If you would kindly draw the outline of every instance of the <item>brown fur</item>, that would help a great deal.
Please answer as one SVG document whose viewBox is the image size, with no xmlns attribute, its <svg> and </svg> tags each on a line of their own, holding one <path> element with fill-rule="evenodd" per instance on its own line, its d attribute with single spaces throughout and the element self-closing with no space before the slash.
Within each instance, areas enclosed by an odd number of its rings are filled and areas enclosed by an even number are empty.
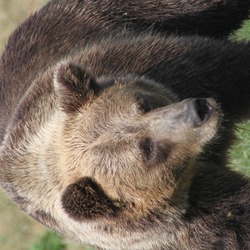
<svg viewBox="0 0 250 250">
<path fill-rule="evenodd" d="M 104 191 L 100 189 L 98 185 L 89 178 L 84 178 L 68 186 L 62 197 L 62 203 L 63 207 L 68 214 L 72 216 L 75 220 L 79 221 L 89 219 L 94 219 L 99 217 L 108 216 L 108 217 L 116 215 L 119 208 L 115 206 L 110 199 L 106 195 Z"/>
<path fill-rule="evenodd" d="M 191 1 L 154 1 L 111 1 L 53 0 L 23 23 L 12 35 L 1 58 L 0 71 L 1 88 L 0 97 L 1 108 L 0 135 L 1 140 L 0 157 L 0 177 L 1 185 L 18 205 L 35 219 L 62 234 L 80 242 L 106 249 L 246 249 L 250 243 L 250 191 L 248 180 L 227 168 L 227 150 L 231 144 L 235 122 L 250 118 L 250 92 L 249 87 L 250 45 L 196 36 L 196 33 L 212 36 L 223 36 L 237 27 L 246 16 L 246 10 L 250 5 L 249 1 L 199 1 L 195 4 Z M 173 25 L 179 34 L 184 30 L 190 36 L 172 35 Z"/>
</svg>

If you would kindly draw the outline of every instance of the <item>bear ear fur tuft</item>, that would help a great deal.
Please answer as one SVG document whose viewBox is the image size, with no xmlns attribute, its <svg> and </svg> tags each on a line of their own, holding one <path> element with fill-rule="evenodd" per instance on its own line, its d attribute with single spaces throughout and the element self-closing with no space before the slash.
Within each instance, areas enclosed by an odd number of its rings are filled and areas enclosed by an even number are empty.
<svg viewBox="0 0 250 250">
<path fill-rule="evenodd" d="M 62 204 L 63 208 L 68 215 L 75 220 L 82 221 L 88 219 L 95 219 L 105 217 L 113 217 L 118 214 L 119 208 L 113 202 L 105 193 L 97 183 L 90 178 L 81 178 L 81 179 L 67 187 L 62 197 Z"/>
<path fill-rule="evenodd" d="M 59 99 L 60 105 L 63 110 L 67 112 L 72 112 L 77 111 L 80 107 L 93 99 L 99 92 L 99 88 L 95 81 L 94 77 L 85 70 L 79 66 L 71 63 L 67 64 L 63 64 L 59 66 L 55 77 L 54 84 L 57 91 L 59 95 Z"/>
</svg>

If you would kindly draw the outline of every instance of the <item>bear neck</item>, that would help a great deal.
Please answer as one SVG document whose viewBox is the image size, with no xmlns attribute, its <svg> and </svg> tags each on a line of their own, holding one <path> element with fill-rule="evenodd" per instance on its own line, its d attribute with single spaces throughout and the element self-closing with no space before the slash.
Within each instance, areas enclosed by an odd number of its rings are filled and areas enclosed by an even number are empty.
<svg viewBox="0 0 250 250">
<path fill-rule="evenodd" d="M 14 201 L 20 204 L 20 199 L 26 200 L 19 206 L 28 212 L 32 210 L 39 210 L 39 207 L 48 207 L 48 211 L 59 195 L 61 186 L 58 183 L 58 177 L 60 169 L 58 160 L 60 155 L 60 140 L 62 133 L 62 124 L 64 124 L 65 114 L 58 109 L 53 93 L 45 97 L 47 93 L 44 93 L 37 97 L 39 90 L 37 86 L 33 86 L 22 100 L 16 110 L 12 120 L 7 129 L 6 135 L 0 149 L 0 162 L 1 170 L 0 175 L 1 185 Z M 33 197 L 37 197 L 35 202 Z M 32 100 L 29 97 L 34 96 Z M 42 107 L 41 103 L 45 104 Z"/>
</svg>

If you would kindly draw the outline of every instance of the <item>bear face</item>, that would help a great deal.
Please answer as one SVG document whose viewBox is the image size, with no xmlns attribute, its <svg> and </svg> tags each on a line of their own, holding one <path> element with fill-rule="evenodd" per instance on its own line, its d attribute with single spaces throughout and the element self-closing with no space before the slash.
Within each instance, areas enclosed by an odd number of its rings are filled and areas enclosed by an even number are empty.
<svg viewBox="0 0 250 250">
<path fill-rule="evenodd" d="M 64 136 L 61 147 L 63 152 L 61 162 L 66 165 L 61 167 L 63 176 L 71 175 L 74 168 L 72 179 L 63 195 L 62 202 L 66 212 L 76 220 L 112 215 L 118 212 L 133 216 L 139 216 L 146 215 L 149 211 L 166 203 L 166 199 L 173 200 L 179 188 L 188 186 L 191 178 L 190 169 L 205 145 L 213 138 L 217 131 L 220 123 L 220 113 L 216 103 L 213 99 L 189 99 L 179 102 L 172 93 L 158 84 L 147 79 L 130 75 L 126 77 L 116 78 L 101 77 L 96 79 L 79 66 L 71 64 L 60 65 L 55 77 L 55 85 L 61 110 L 66 114 L 66 121 L 63 132 Z M 85 209 L 89 201 L 92 205 L 92 209 Z M 78 178 L 92 178 L 90 180 Z"/>
</svg>

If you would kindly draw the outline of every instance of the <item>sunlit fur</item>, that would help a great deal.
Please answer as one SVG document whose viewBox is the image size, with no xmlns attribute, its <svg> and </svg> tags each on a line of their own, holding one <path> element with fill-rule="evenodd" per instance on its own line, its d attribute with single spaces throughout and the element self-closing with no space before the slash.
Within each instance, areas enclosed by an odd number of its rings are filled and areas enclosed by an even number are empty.
<svg viewBox="0 0 250 250">
<path fill-rule="evenodd" d="M 100 249 L 245 249 L 250 245 L 250 189 L 247 179 L 227 167 L 227 151 L 232 143 L 235 124 L 250 117 L 250 44 L 231 42 L 222 38 L 238 27 L 247 16 L 250 4 L 248 0 L 215 1 L 135 1 L 105 0 L 101 1 L 63 0 L 53 0 L 33 15 L 16 30 L 10 38 L 0 62 L 0 139 L 0 183 L 9 196 L 30 216 L 61 234 L 82 243 L 95 246 Z"/>
</svg>

